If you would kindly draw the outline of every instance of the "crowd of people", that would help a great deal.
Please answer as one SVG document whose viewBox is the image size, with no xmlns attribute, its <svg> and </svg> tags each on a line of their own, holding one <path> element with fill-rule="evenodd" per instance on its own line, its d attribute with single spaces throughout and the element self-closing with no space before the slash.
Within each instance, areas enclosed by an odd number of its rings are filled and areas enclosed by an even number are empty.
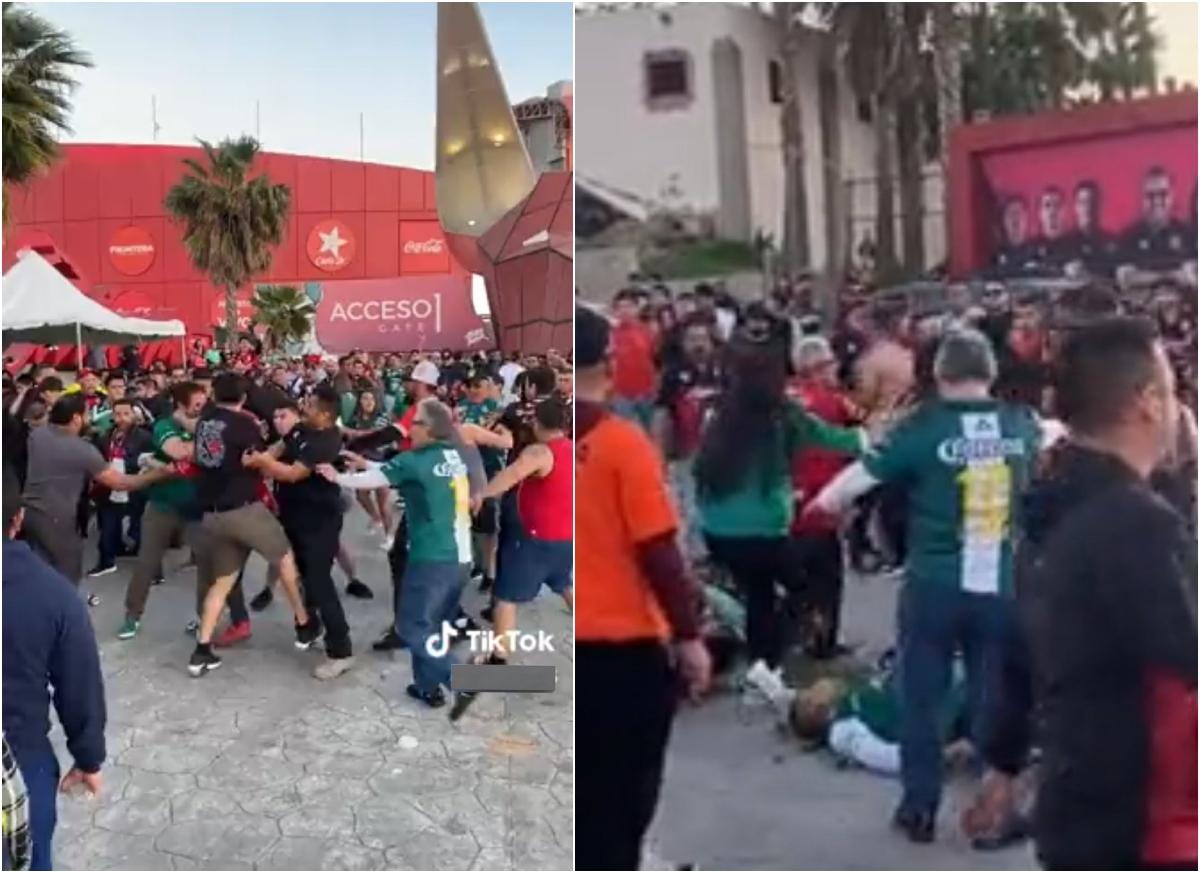
<svg viewBox="0 0 1200 873">
<path fill-rule="evenodd" d="M 519 608 L 547 585 L 572 607 L 572 374 L 569 354 L 350 354 L 339 358 L 264 356 L 248 336 L 224 359 L 211 353 L 193 366 L 137 368 L 137 355 L 125 355 L 126 368 L 100 373 L 81 371 L 72 383 L 43 367 L 4 376 L 4 738 L 26 786 L 34 869 L 48 869 L 59 767 L 48 737 L 51 702 L 58 713 L 75 766 L 70 777 L 95 793 L 101 787 L 106 704 L 98 655 L 86 605 L 99 604 L 100 579 L 131 558 L 118 639 L 135 641 L 145 620 L 176 621 L 196 638 L 185 669 L 196 678 L 222 666 L 221 650 L 249 643 L 252 612 L 268 609 L 280 587 L 294 623 L 296 649 L 323 646 L 324 656 L 311 672 L 318 680 L 334 680 L 355 665 L 355 649 L 333 573 L 335 562 L 346 575 L 345 595 L 373 599 L 380 585 L 359 573 L 352 543 L 343 536 L 343 515 L 362 510 L 390 561 L 393 617 L 372 648 L 381 652 L 408 651 L 413 665 L 407 694 L 428 708 L 449 705 L 450 720 L 460 719 L 478 695 L 465 690 L 448 695 L 454 653 L 429 642 L 447 632 L 463 641 L 485 621 L 495 629 L 492 649 L 473 656 L 489 663 L 506 663 Z M 164 558 L 174 548 L 187 548 L 196 573 L 195 614 L 148 618 L 149 594 L 164 581 Z M 251 598 L 243 591 L 243 575 L 252 552 L 267 563 L 266 585 Z M 460 601 L 470 579 L 490 596 L 480 616 L 467 615 Z M 93 517 L 97 531 L 95 565 L 85 570 Z"/>
<path fill-rule="evenodd" d="M 1015 776 L 1035 766 L 1037 790 L 1031 825 L 1040 862 L 1056 869 L 1194 869 L 1196 862 L 1196 539 L 1195 302 L 1176 295 L 1146 298 L 1090 282 L 1043 287 L 945 286 L 935 304 L 884 291 L 841 298 L 828 332 L 807 279 L 779 281 L 762 300 L 743 305 L 710 284 L 679 293 L 638 277 L 614 296 L 609 313 L 580 307 L 576 314 L 578 446 L 577 569 L 582 594 L 577 619 L 577 811 L 579 869 L 633 869 L 655 809 L 678 688 L 699 697 L 736 648 L 744 655 L 743 685 L 786 700 L 793 728 L 867 765 L 899 772 L 902 789 L 892 825 L 915 843 L 935 840 L 947 742 L 965 740 L 985 778 L 963 826 L 980 848 L 1006 844 L 1028 832 L 1028 818 L 1013 798 Z M 884 681 L 858 687 L 828 680 L 814 688 L 788 689 L 794 657 L 818 663 L 849 653 L 839 627 L 846 568 L 891 573 L 898 582 L 894 651 Z M 730 591 L 742 626 L 730 628 L 727 616 Z"/>
</svg>

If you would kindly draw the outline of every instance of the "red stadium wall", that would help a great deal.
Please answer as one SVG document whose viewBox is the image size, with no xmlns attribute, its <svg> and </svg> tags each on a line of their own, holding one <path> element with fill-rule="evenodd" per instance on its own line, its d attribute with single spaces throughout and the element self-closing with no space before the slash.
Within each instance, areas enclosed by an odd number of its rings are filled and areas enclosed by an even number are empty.
<svg viewBox="0 0 1200 873">
<path fill-rule="evenodd" d="M 10 269 L 18 251 L 27 246 L 58 251 L 74 265 L 80 290 L 116 309 L 145 317 L 182 319 L 191 334 L 211 335 L 221 293 L 190 265 L 178 231 L 162 205 L 167 190 L 184 174 L 183 157 L 202 158 L 199 148 L 126 145 L 68 145 L 50 174 L 11 194 L 12 222 L 3 246 L 3 271 Z M 287 184 L 292 190 L 292 209 L 286 236 L 275 252 L 270 270 L 254 282 L 303 285 L 316 282 L 468 276 L 446 246 L 435 210 L 433 173 L 413 169 L 320 158 L 264 153 L 259 166 L 276 182 Z M 253 290 L 249 286 L 239 292 L 248 300 Z"/>
</svg>

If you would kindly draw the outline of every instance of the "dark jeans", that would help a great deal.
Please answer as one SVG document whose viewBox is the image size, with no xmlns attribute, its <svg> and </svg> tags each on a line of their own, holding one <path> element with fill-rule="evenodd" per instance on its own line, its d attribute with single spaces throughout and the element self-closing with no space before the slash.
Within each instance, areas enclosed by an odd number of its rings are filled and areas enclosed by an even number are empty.
<svg viewBox="0 0 1200 873">
<path fill-rule="evenodd" d="M 982 717 L 992 706 L 991 697 L 998 692 L 998 680 L 1007 645 L 1011 644 L 1015 605 L 1013 600 L 996 595 L 974 594 L 929 583 L 908 581 L 901 592 L 898 607 L 898 689 L 900 709 L 901 776 L 903 787 L 902 808 L 914 811 L 936 811 L 941 799 L 944 738 L 940 735 L 939 718 L 951 681 L 952 664 L 957 651 L 963 655 L 967 683 L 968 711 L 972 721 L 970 736 L 975 741 L 984 736 Z"/>
<path fill-rule="evenodd" d="M 806 622 L 813 628 L 804 640 L 810 654 L 820 658 L 831 651 L 838 643 L 844 583 L 842 543 L 837 531 L 801 533 L 793 538 L 793 553 L 803 584 L 803 599 Z"/>
<path fill-rule="evenodd" d="M 407 645 L 411 655 L 414 682 L 422 692 L 432 693 L 442 685 L 449 686 L 451 674 L 451 658 L 449 652 L 431 652 L 428 644 L 431 637 L 441 635 L 443 622 L 450 622 L 457 614 L 461 595 L 469 574 L 469 565 L 450 562 L 411 562 L 407 566 L 403 582 L 403 599 L 400 598 L 400 588 L 396 589 L 395 611 L 398 617 L 397 633 Z"/>
<path fill-rule="evenodd" d="M 576 698 L 576 870 L 637 870 L 640 865 L 642 840 L 654 816 L 661 786 L 666 749 L 675 709 L 678 688 L 665 645 L 653 640 L 619 643 L 579 642 L 576 648 L 576 686 L 588 690 Z"/>
<path fill-rule="evenodd" d="M 56 807 L 60 774 L 60 765 L 52 749 L 48 748 L 42 752 L 22 755 L 17 761 L 26 785 L 28 806 L 28 818 L 32 843 L 31 870 L 52 870 L 52 841 L 57 819 Z"/>
<path fill-rule="evenodd" d="M 791 554 L 790 541 L 787 537 L 728 537 L 705 534 L 708 549 L 713 560 L 728 569 L 746 599 L 746 635 L 749 657 L 752 662 L 761 659 L 771 668 L 777 667 L 793 639 L 799 622 L 802 585 L 798 567 Z M 776 592 L 776 584 L 781 584 L 788 594 L 786 601 L 781 601 Z"/>
<path fill-rule="evenodd" d="M 510 489 L 501 496 L 499 504 L 499 526 L 497 540 L 496 569 L 496 577 L 500 579 L 504 559 L 505 547 L 520 541 L 525 534 L 521 523 L 517 499 L 518 489 Z"/>
<path fill-rule="evenodd" d="M 130 494 L 128 502 L 122 503 L 106 501 L 97 504 L 97 514 L 99 530 L 98 551 L 98 566 L 105 567 L 112 565 L 117 558 L 127 553 L 122 533 L 123 521 L 129 518 L 129 535 L 132 546 L 132 553 L 136 554 L 140 547 L 141 524 L 145 503 L 144 496 Z"/>
<path fill-rule="evenodd" d="M 393 624 L 399 624 L 399 611 L 400 593 L 402 589 L 404 577 L 408 563 L 408 524 L 406 513 L 401 518 L 396 528 L 392 546 L 388 555 L 390 572 L 393 586 L 394 598 L 394 615 Z"/>
<path fill-rule="evenodd" d="M 343 518 L 340 512 L 331 512 L 321 517 L 307 516 L 283 519 L 284 527 L 291 545 L 303 583 L 306 608 L 318 615 L 325 629 L 325 649 L 328 657 L 338 659 L 350 657 L 352 653 L 350 633 L 336 586 L 332 577 L 332 569 L 337 553 Z"/>
</svg>

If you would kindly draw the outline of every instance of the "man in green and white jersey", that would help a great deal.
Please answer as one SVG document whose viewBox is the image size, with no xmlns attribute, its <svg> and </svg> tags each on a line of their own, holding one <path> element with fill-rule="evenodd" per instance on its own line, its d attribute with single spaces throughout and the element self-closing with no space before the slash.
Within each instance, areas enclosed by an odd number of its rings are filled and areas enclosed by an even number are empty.
<svg viewBox="0 0 1200 873">
<path fill-rule="evenodd" d="M 409 695 L 433 708 L 446 704 L 443 686 L 449 686 L 451 661 L 445 641 L 437 642 L 444 624 L 457 616 L 461 594 L 469 573 L 471 554 L 470 482 L 467 464 L 454 442 L 454 420 L 448 407 L 432 398 L 420 401 L 411 423 L 412 448 L 377 466 L 365 461 L 361 472 L 338 475 L 329 465 L 319 468 L 320 472 L 343 487 L 357 489 L 393 486 L 405 501 L 408 524 L 408 559 L 401 585 L 396 588 L 397 633 L 411 653 L 414 681 L 406 690 Z"/>
<path fill-rule="evenodd" d="M 194 480 L 186 476 L 174 476 L 152 486 L 146 492 L 147 504 L 143 515 L 138 556 L 126 590 L 124 620 L 117 634 L 120 639 L 131 639 L 138 633 L 152 583 L 160 576 L 163 558 L 177 536 L 182 535 L 197 558 L 198 598 L 205 587 L 203 580 L 211 574 L 208 550 L 204 547 L 199 525 L 200 516 Z M 193 434 L 196 422 L 207 401 L 205 390 L 196 382 L 182 382 L 171 387 L 172 414 L 154 421 L 153 432 L 154 457 L 160 464 L 189 463 L 193 456 Z"/>
<path fill-rule="evenodd" d="M 907 490 L 909 524 L 905 582 L 899 598 L 898 630 L 901 772 L 904 793 L 893 823 L 916 842 L 932 841 L 942 782 L 942 745 L 937 718 L 948 690 L 954 653 L 963 652 L 972 717 L 978 717 L 980 700 L 1013 621 L 1013 535 L 1018 498 L 1029 479 L 1042 438 L 1042 428 L 1031 410 L 999 402 L 988 393 L 996 376 L 996 359 L 988 338 L 973 330 L 958 330 L 944 337 L 934 361 L 939 394 L 899 423 L 880 446 L 837 476 L 814 501 L 816 511 L 837 512 L 879 483 L 894 483 Z"/>
</svg>

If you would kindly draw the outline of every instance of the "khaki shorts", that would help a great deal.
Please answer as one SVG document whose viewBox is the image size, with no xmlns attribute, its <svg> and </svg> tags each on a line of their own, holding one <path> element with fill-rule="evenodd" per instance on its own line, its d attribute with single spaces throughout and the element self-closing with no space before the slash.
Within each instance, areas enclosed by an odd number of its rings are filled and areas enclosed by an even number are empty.
<svg viewBox="0 0 1200 873">
<path fill-rule="evenodd" d="M 213 572 L 216 578 L 238 574 L 251 552 L 258 552 L 270 565 L 276 565 L 292 550 L 281 523 L 264 504 L 256 502 L 233 510 L 206 513 L 201 524 L 208 540 L 207 544 L 211 550 Z"/>
</svg>

